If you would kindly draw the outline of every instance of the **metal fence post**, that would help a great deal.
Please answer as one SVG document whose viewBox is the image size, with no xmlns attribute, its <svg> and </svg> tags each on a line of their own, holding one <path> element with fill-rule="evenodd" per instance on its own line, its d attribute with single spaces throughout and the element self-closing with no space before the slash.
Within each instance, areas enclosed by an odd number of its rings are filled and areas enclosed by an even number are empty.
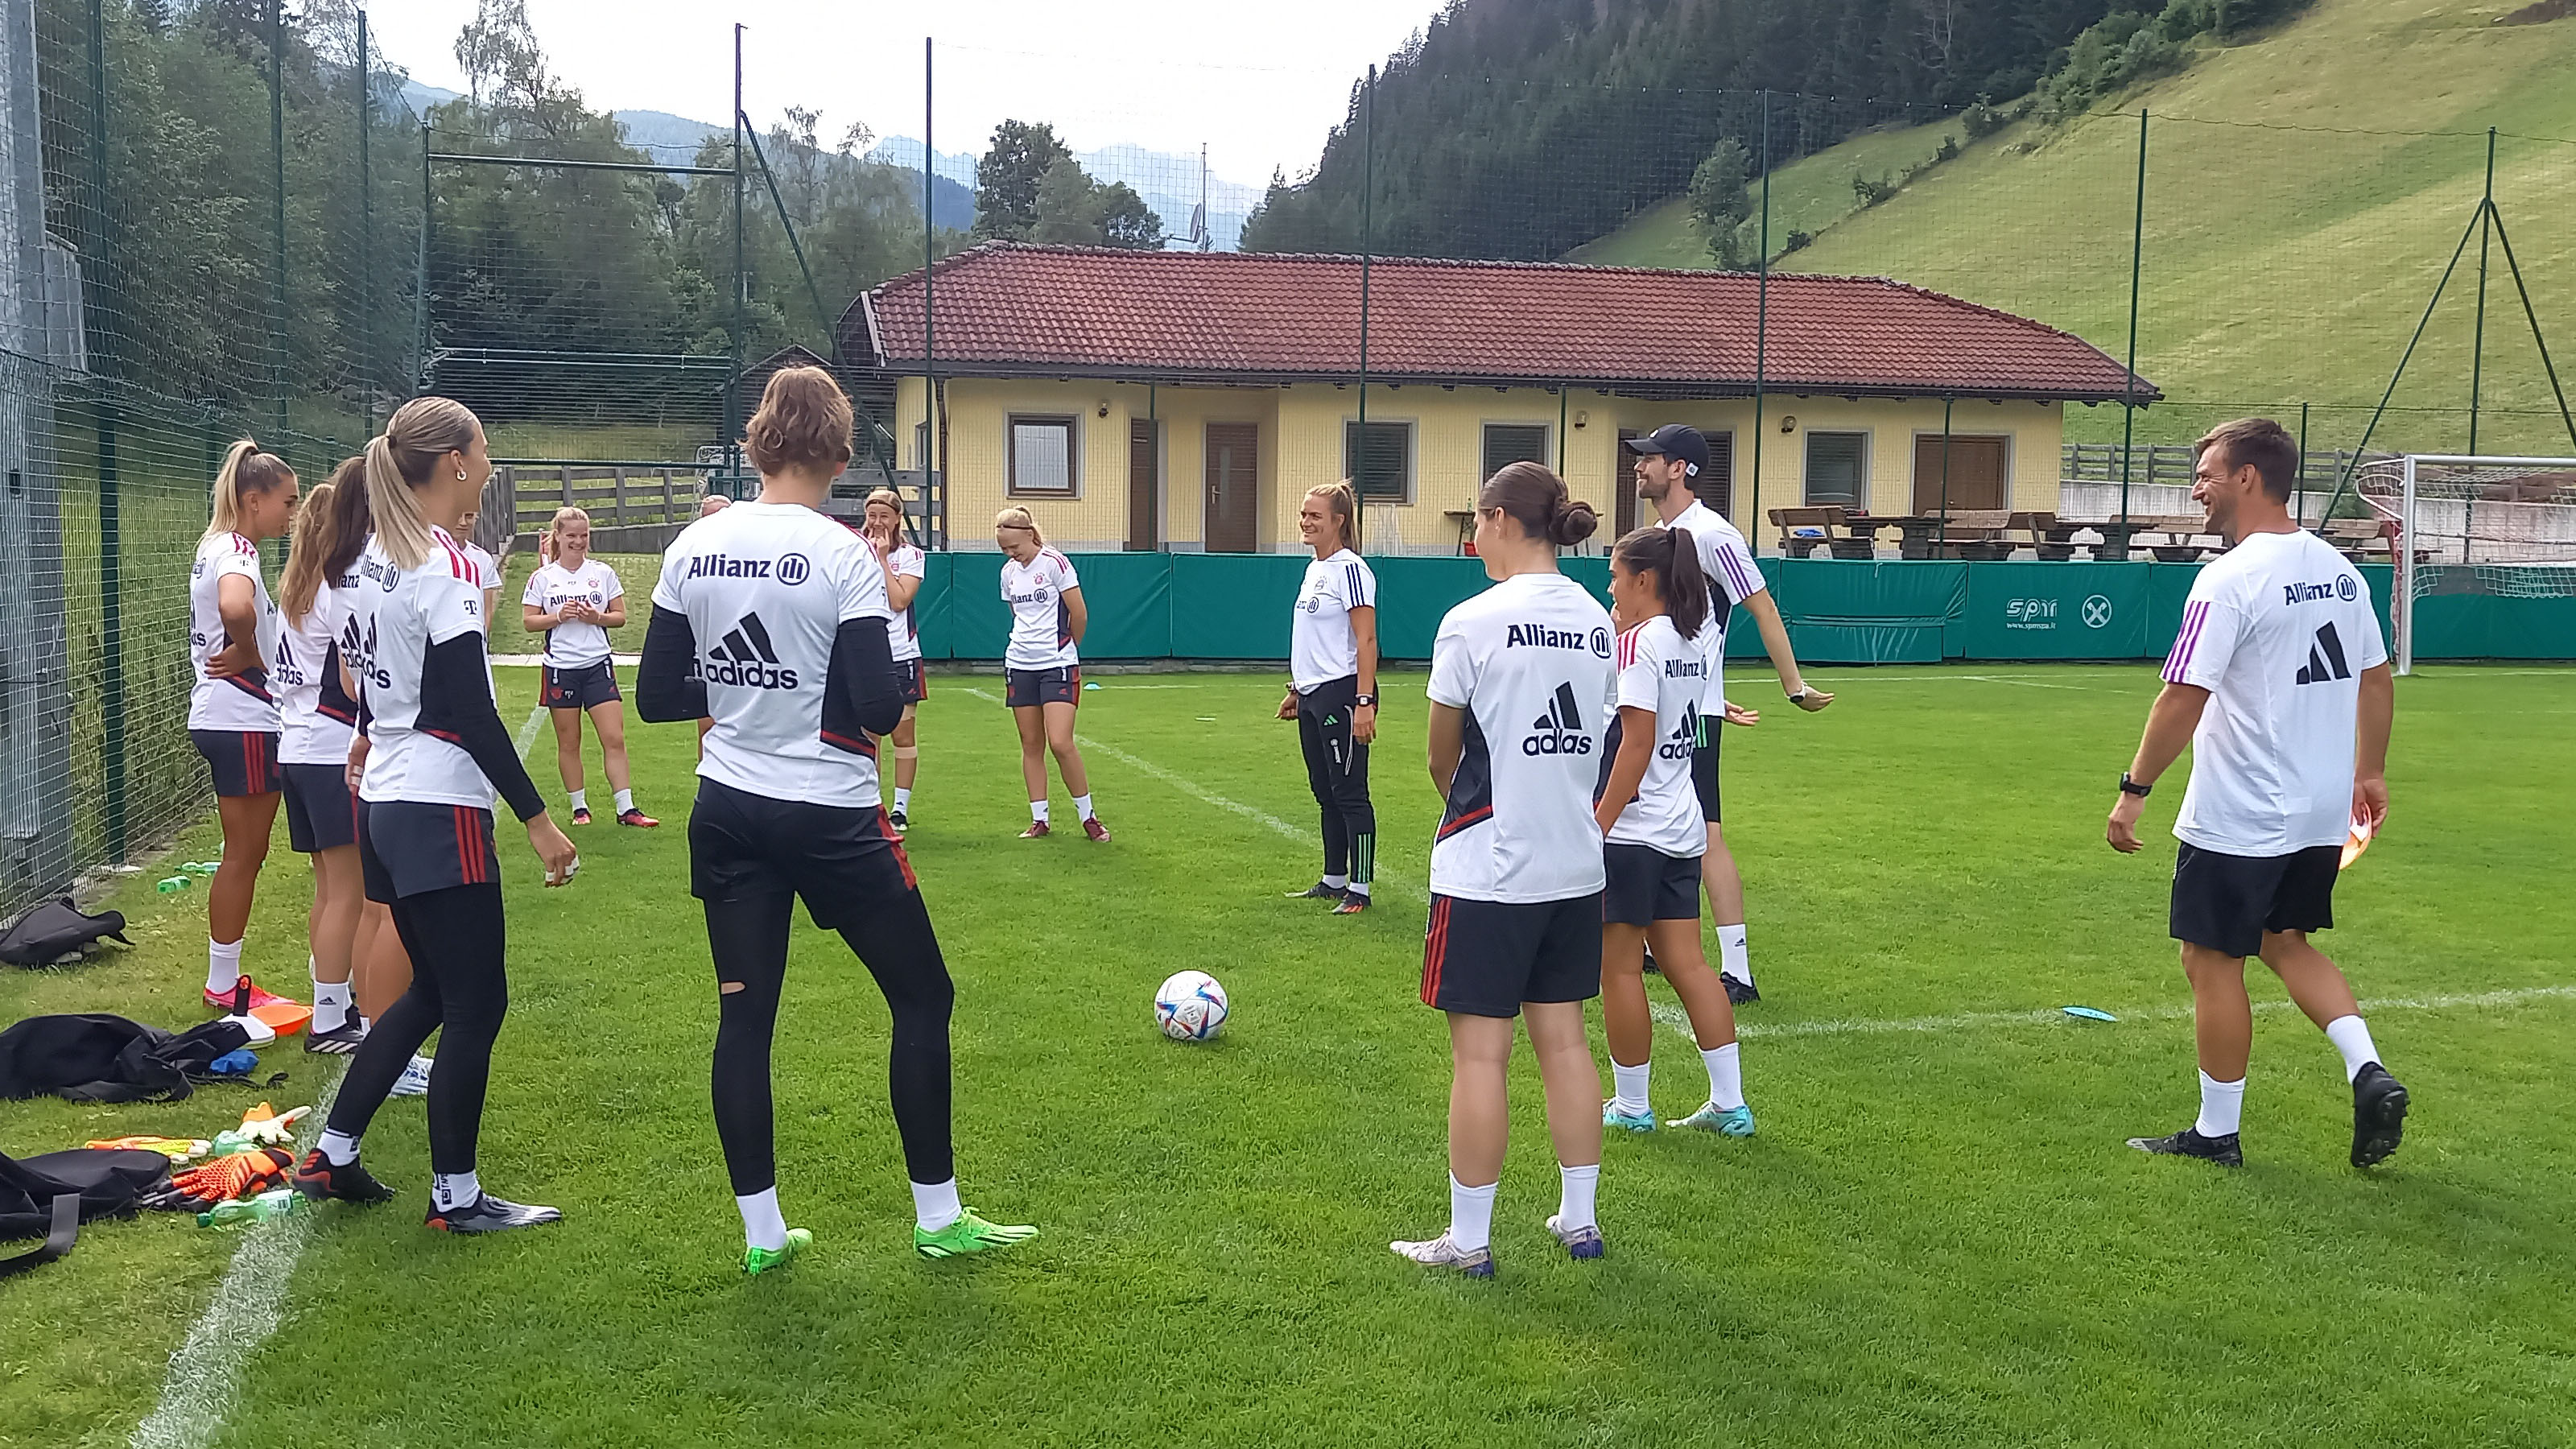
<svg viewBox="0 0 2576 1449">
<path fill-rule="evenodd" d="M 1745 516 L 1757 554 L 1764 531 L 1760 528 L 1759 501 L 1766 412 L 1768 245 L 1771 158 L 1770 137 L 1770 91 L 1760 90 L 1760 133 L 1762 177 L 1762 216 L 1758 257 L 1756 366 L 1754 384 L 1755 413 L 1750 485 L 1750 511 Z"/>
<path fill-rule="evenodd" d="M 2134 432 L 2138 327 L 2142 270 L 2143 223 L 2147 162 L 2149 112 L 2143 106 L 2140 113 L 2138 164 L 2134 206 L 2132 282 L 2129 315 L 2129 331 L 2123 403 L 2124 411 L 2122 480 L 2120 522 L 2123 526 L 2123 541 L 2117 556 L 2124 560 L 2128 553 L 2125 528 L 2130 518 L 2129 489 Z"/>
<path fill-rule="evenodd" d="M 373 311 L 372 194 L 370 143 L 372 90 L 366 13 L 362 8 L 355 14 L 358 93 L 357 127 L 359 204 L 358 269 L 358 380 L 366 429 L 371 435 L 375 429 L 377 395 L 372 371 L 377 352 Z"/>
<path fill-rule="evenodd" d="M 284 45 L 283 0 L 268 0 L 269 69 L 272 139 L 272 264 L 268 327 L 270 347 L 273 425 L 280 434 L 285 433 L 288 422 L 286 312 L 287 247 L 283 115 L 283 89 Z"/>
<path fill-rule="evenodd" d="M 96 331 L 100 344 L 92 350 L 91 367 L 97 378 L 95 432 L 100 544 L 102 752 L 106 856 L 120 860 L 127 854 L 127 706 L 121 600 L 121 502 L 118 405 L 110 390 L 118 368 L 112 347 L 118 314 L 111 303 Z M 112 205 L 108 204 L 106 119 L 107 101 L 103 0 L 89 0 L 88 33 L 91 103 L 87 141 L 92 249 L 84 287 L 116 296 Z"/>
</svg>

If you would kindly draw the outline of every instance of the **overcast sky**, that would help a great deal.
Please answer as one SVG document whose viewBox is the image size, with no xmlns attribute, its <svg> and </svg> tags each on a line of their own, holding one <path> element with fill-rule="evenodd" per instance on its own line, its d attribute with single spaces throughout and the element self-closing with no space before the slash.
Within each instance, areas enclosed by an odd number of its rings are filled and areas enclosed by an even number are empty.
<svg viewBox="0 0 2576 1449">
<path fill-rule="evenodd" d="M 978 151 L 999 119 L 1050 121 L 1080 151 L 1126 142 L 1176 154 L 1207 144 L 1212 170 L 1233 180 L 1260 182 L 1279 164 L 1293 173 L 1317 159 L 1326 131 L 1345 115 L 1350 83 L 1429 18 L 1436 0 L 1303 0 L 1292 6 L 1241 5 L 1209 0 L 941 0 L 901 5 L 860 0 L 526 0 L 531 21 L 559 73 L 602 109 L 658 109 L 721 125 L 730 111 L 732 24 L 745 24 L 746 109 L 763 124 L 793 103 L 820 107 L 827 134 L 862 119 L 880 136 L 921 134 L 923 40 L 938 41 L 936 144 L 943 152 Z M 476 11 L 475 0 L 378 0 L 367 8 L 381 53 L 424 83 L 462 91 L 452 41 Z"/>
</svg>

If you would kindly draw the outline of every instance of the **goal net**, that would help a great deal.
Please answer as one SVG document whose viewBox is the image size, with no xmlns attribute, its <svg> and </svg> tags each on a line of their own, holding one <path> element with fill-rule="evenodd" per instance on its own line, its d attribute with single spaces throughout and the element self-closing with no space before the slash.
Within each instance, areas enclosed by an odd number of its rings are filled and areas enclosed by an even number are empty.
<svg viewBox="0 0 2576 1449">
<path fill-rule="evenodd" d="M 2398 673 L 2412 670 L 2417 602 L 2440 594 L 2523 598 L 2576 597 L 2576 459 L 2448 455 L 2407 455 L 2365 464 L 2357 477 L 2360 499 L 2386 537 L 2397 575 L 2392 605 Z M 2350 521 L 2324 520 L 2327 530 L 2354 531 Z"/>
</svg>

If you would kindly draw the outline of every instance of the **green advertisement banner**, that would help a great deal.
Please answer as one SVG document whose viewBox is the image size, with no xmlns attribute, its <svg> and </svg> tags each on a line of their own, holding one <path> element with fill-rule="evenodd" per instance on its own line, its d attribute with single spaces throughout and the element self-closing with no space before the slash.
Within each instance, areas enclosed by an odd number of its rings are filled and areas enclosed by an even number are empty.
<svg viewBox="0 0 2576 1449">
<path fill-rule="evenodd" d="M 1969 564 L 1953 562 L 1913 562 L 1769 558 L 1759 562 L 1789 635 L 1791 647 L 1801 662 L 1888 663 L 1932 663 L 1957 654 L 1948 641 L 1952 626 L 1965 610 Z M 1731 620 L 1726 652 L 1729 659 L 1766 657 L 1755 622 L 1739 608 Z"/>
<path fill-rule="evenodd" d="M 1982 659 L 2130 659 L 2144 655 L 2149 615 L 2150 565 L 2143 562 L 2032 562 L 1992 567 L 1969 567 L 1959 657 Z"/>
</svg>

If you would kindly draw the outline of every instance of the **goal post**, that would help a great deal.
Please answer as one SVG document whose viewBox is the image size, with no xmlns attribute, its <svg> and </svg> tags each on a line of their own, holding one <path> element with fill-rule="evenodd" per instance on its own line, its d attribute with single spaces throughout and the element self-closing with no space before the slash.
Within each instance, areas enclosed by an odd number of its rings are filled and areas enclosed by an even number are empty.
<svg viewBox="0 0 2576 1449">
<path fill-rule="evenodd" d="M 2452 595 L 2520 598 L 2576 598 L 2576 458 L 2411 454 L 2365 464 L 2357 478 L 2359 502 L 2387 525 L 2396 578 L 2392 592 L 2393 653 L 2398 674 L 2411 673 L 2417 637 L 2418 604 L 2427 597 Z"/>
</svg>

